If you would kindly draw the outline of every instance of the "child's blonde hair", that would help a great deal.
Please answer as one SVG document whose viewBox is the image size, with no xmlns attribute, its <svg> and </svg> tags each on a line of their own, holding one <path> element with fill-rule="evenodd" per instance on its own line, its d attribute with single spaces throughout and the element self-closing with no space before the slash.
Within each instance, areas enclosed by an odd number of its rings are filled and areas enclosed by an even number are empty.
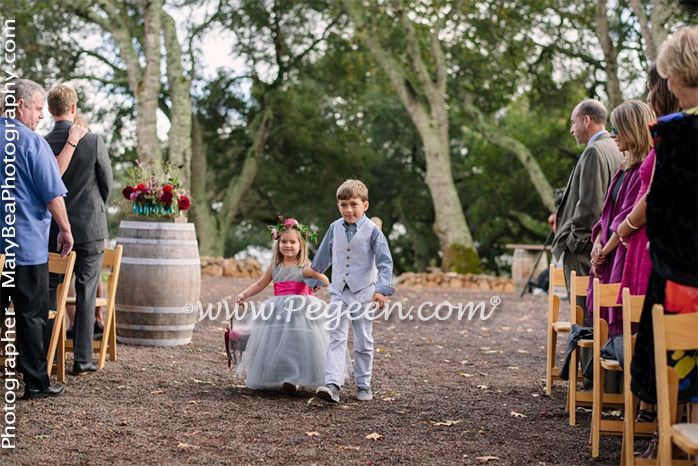
<svg viewBox="0 0 698 466">
<path fill-rule="evenodd" d="M 359 198 L 362 202 L 368 201 L 368 189 L 364 183 L 359 180 L 353 179 L 347 179 L 341 184 L 337 190 L 336 195 L 337 200 L 348 200 L 354 198 Z"/>
<path fill-rule="evenodd" d="M 289 232 L 295 232 L 296 235 L 299 241 L 299 252 L 296 258 L 296 264 L 301 267 L 305 266 L 308 262 L 308 249 L 306 240 L 299 230 L 294 227 L 283 227 L 278 233 L 278 239 L 274 242 L 272 262 L 274 266 L 282 263 L 285 257 L 280 253 L 279 243 L 283 235 Z"/>
</svg>

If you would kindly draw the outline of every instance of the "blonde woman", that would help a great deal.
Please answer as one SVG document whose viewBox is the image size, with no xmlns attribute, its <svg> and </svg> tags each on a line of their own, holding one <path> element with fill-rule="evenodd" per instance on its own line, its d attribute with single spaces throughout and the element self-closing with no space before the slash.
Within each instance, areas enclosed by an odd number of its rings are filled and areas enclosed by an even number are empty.
<svg viewBox="0 0 698 466">
<path fill-rule="evenodd" d="M 587 296 L 587 309 L 589 313 L 593 308 L 593 278 L 599 278 L 601 283 L 619 283 L 622 278 L 626 249 L 620 242 L 617 232 L 618 228 L 632 209 L 641 186 L 640 169 L 641 164 L 650 151 L 652 144 L 651 136 L 648 126 L 655 118 L 653 111 L 647 104 L 638 100 L 631 100 L 616 107 L 611 114 L 612 131 L 611 136 L 624 157 L 620 167 L 612 179 L 603 207 L 600 219 L 592 230 L 593 245 L 591 255 L 592 266 Z M 602 308 L 600 317 L 609 323 L 609 337 L 622 334 L 622 312 L 620 308 Z"/>
</svg>

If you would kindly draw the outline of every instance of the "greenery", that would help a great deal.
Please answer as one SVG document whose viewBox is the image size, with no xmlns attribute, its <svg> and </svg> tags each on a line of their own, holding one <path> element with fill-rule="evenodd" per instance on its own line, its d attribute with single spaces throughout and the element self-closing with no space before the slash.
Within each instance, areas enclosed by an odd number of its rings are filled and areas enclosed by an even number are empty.
<svg viewBox="0 0 698 466">
<path fill-rule="evenodd" d="M 81 111 L 88 115 L 92 127 L 104 131 L 121 188 L 139 184 L 127 178 L 137 159 L 167 162 L 181 171 L 181 179 L 191 190 L 192 207 L 188 219 L 195 222 L 202 254 L 231 256 L 250 246 L 270 246 L 264 228 L 282 214 L 302 219 L 321 235 L 338 215 L 334 190 L 346 178 L 361 178 L 371 190 L 369 216 L 380 216 L 394 256 L 396 272 L 423 270 L 430 267 L 509 273 L 509 266 L 501 259 L 507 243 L 542 243 L 549 230 L 546 219 L 554 207 L 553 188 L 563 188 L 581 150 L 569 134 L 570 111 L 583 97 L 599 98 L 609 109 L 626 99 L 645 97 L 644 73 L 661 41 L 687 23 L 696 23 L 696 16 L 673 0 L 516 0 L 296 0 L 236 0 L 230 3 L 211 0 L 105 0 L 101 2 L 18 0 L 3 10 L 7 17 L 16 17 L 19 73 L 49 86 L 69 79 L 79 89 Z M 228 57 L 212 67 L 201 63 L 214 49 Z M 155 121 L 170 123 L 167 138 L 157 138 Z M 118 228 L 119 212 L 109 216 L 110 228 Z M 455 200 L 440 190 L 452 183 Z M 459 221 L 450 223 L 456 205 Z"/>
</svg>

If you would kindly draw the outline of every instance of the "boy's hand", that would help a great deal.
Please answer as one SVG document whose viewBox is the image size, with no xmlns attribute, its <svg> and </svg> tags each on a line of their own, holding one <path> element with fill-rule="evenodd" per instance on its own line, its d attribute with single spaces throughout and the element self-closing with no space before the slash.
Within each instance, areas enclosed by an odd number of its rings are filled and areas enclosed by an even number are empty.
<svg viewBox="0 0 698 466">
<path fill-rule="evenodd" d="M 236 304 L 242 304 L 246 298 L 243 293 L 240 293 L 235 299 Z"/>
<path fill-rule="evenodd" d="M 378 304 L 378 308 L 381 309 L 385 306 L 386 301 L 386 297 L 383 294 L 376 292 L 373 295 L 372 301 Z"/>
</svg>

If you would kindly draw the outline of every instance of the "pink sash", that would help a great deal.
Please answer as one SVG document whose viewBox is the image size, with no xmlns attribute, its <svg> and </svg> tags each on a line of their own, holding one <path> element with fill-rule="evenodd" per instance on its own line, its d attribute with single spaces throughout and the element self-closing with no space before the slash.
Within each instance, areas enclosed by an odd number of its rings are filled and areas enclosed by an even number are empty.
<svg viewBox="0 0 698 466">
<path fill-rule="evenodd" d="M 274 283 L 274 296 L 291 295 L 291 294 L 300 295 L 308 295 L 313 296 L 312 290 L 303 282 L 291 281 L 286 281 L 282 282 Z"/>
</svg>

